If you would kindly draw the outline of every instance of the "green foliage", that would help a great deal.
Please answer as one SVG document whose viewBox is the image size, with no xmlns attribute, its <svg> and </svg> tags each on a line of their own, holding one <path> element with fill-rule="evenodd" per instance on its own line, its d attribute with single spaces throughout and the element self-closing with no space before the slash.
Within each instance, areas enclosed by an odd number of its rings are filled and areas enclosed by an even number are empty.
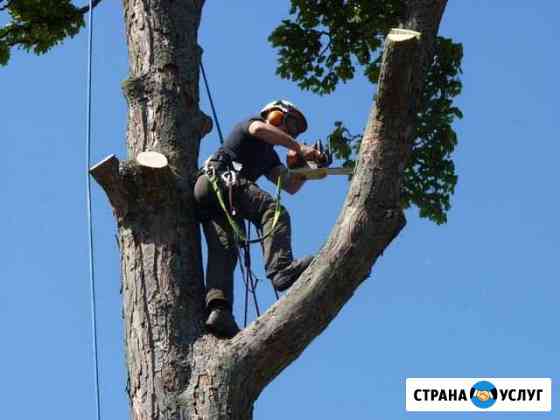
<svg viewBox="0 0 560 420">
<path fill-rule="evenodd" d="M 403 189 L 403 205 L 407 207 L 413 204 L 420 208 L 420 217 L 427 217 L 439 224 L 447 222 L 446 213 L 450 208 L 450 198 L 453 193 L 458 179 L 451 156 L 457 143 L 457 136 L 452 127 L 453 120 L 464 117 L 462 112 L 453 105 L 453 98 L 461 92 L 462 85 L 458 78 L 463 53 L 462 46 L 449 39 L 438 36 L 433 63 L 428 72 L 423 92 L 422 105 L 418 118 L 416 138 L 405 174 Z"/>
<path fill-rule="evenodd" d="M 364 66 L 364 72 L 374 84 L 379 74 L 380 61 L 378 52 L 382 45 L 386 34 L 402 14 L 401 0 L 372 1 L 368 0 L 292 0 L 291 14 L 296 16 L 294 21 L 283 20 L 281 25 L 268 37 L 273 46 L 279 48 L 279 60 L 278 73 L 281 77 L 296 81 L 301 88 L 320 94 L 332 93 L 340 81 L 345 82 L 353 78 L 356 64 Z"/>
<path fill-rule="evenodd" d="M 335 128 L 329 135 L 327 139 L 328 143 L 332 149 L 334 159 L 342 160 L 344 167 L 355 167 L 355 161 L 354 157 L 359 153 L 359 149 L 362 136 L 351 134 L 341 121 L 334 122 Z"/>
<path fill-rule="evenodd" d="M 404 4 L 402 0 L 291 0 L 291 19 L 283 20 L 268 39 L 278 49 L 279 57 L 278 74 L 282 77 L 296 82 L 300 88 L 320 94 L 328 94 L 334 91 L 339 82 L 345 82 L 353 78 L 357 67 L 361 68 L 365 75 L 375 85 L 379 77 L 383 42 L 390 29 L 398 26 L 403 16 Z M 440 224 L 447 222 L 446 214 L 450 207 L 450 198 L 458 181 L 451 155 L 457 143 L 457 137 L 452 127 L 453 120 L 463 117 L 461 111 L 453 105 L 453 98 L 459 94 L 462 86 L 458 77 L 461 73 L 462 45 L 442 37 L 437 37 L 433 63 L 428 72 L 418 118 L 417 135 L 405 173 L 402 194 L 402 203 L 405 208 L 415 204 L 419 209 L 420 215 Z M 342 122 L 336 122 L 334 130 L 328 138 L 332 145 L 335 157 L 342 160 L 344 166 L 354 166 L 362 136 L 351 134 Z"/>
<path fill-rule="evenodd" d="M 39 54 L 43 54 L 66 38 L 75 36 L 84 25 L 83 15 L 85 11 L 74 6 L 70 0 L 8 0 L 7 2 L 0 0 L 0 10 L 8 13 L 11 19 L 10 23 L 0 29 L 0 65 L 6 65 L 10 57 L 10 48 L 17 47 Z"/>
</svg>

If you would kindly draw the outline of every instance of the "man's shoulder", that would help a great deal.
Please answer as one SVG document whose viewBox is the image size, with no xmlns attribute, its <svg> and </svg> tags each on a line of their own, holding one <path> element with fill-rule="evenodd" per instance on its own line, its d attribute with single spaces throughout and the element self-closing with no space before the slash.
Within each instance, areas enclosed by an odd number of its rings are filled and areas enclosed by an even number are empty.
<svg viewBox="0 0 560 420">
<path fill-rule="evenodd" d="M 249 128 L 253 122 L 258 121 L 264 122 L 263 118 L 259 116 L 250 116 L 238 122 L 233 128 L 228 138 L 229 139 L 236 142 L 240 141 L 245 138 L 246 139 L 252 139 L 255 137 L 250 133 Z"/>
<path fill-rule="evenodd" d="M 249 133 L 249 127 L 253 121 L 265 121 L 259 116 L 250 116 L 236 123 L 226 138 L 224 143 L 224 147 L 235 151 L 242 147 L 248 147 L 252 148 L 253 146 L 261 143 L 262 142 L 257 142 L 255 137 Z"/>
<path fill-rule="evenodd" d="M 265 121 L 261 116 L 255 115 L 254 116 L 250 116 L 243 119 L 236 124 L 236 128 L 240 128 L 244 130 L 244 131 L 248 131 L 248 129 L 251 124 L 252 123 L 256 121 L 264 122 Z"/>
</svg>

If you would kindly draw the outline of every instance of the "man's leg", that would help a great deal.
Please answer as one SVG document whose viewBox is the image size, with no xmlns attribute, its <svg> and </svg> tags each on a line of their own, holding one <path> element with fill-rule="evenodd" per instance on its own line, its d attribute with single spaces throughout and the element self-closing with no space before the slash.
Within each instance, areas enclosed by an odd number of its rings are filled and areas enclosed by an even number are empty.
<svg viewBox="0 0 560 420">
<path fill-rule="evenodd" d="M 263 251 L 266 275 L 271 279 L 275 287 L 279 290 L 285 290 L 292 284 L 311 261 L 310 257 L 295 261 L 292 254 L 291 237 L 291 221 L 287 210 L 281 205 L 279 217 L 274 226 L 274 220 L 276 212 L 276 202 L 271 195 L 261 189 L 254 183 L 244 180 L 239 187 L 235 197 L 237 207 L 241 216 L 249 220 L 262 230 L 264 236 L 263 245 Z"/>
<path fill-rule="evenodd" d="M 286 209 L 281 206 L 280 215 L 273 232 L 271 232 L 276 208 L 276 203 L 272 196 L 252 182 L 243 180 L 237 189 L 235 197 L 235 204 L 241 216 L 249 220 L 267 236 L 263 241 L 263 251 L 265 262 L 265 268 L 267 276 L 290 264 L 293 260 L 291 241 L 291 224 L 290 217 Z"/>
<path fill-rule="evenodd" d="M 208 257 L 206 275 L 206 286 L 207 290 L 206 301 L 209 313 L 206 325 L 210 331 L 219 336 L 233 337 L 239 329 L 232 315 L 233 295 L 233 274 L 237 261 L 237 250 L 233 232 L 222 210 L 218 207 L 217 200 L 208 179 L 204 176 L 200 176 L 195 185 L 194 193 L 200 215 L 202 219 L 202 224 L 208 248 Z"/>
<path fill-rule="evenodd" d="M 232 231 L 225 217 L 216 217 L 203 223 L 203 228 L 207 243 L 208 249 L 208 257 L 206 275 L 206 287 L 207 289 L 206 302 L 209 308 L 213 302 L 220 301 L 231 309 L 233 304 L 233 283 L 234 271 L 237 261 L 237 251 L 235 242 Z"/>
</svg>

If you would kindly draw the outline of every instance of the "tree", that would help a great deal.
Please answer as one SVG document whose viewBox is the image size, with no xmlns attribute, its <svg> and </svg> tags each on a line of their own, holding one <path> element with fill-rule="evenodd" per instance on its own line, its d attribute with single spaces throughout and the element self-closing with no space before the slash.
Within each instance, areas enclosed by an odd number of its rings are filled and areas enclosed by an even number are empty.
<svg viewBox="0 0 560 420">
<path fill-rule="evenodd" d="M 415 136 L 416 115 L 420 105 L 424 76 L 430 68 L 437 30 L 446 2 L 442 0 L 410 0 L 403 15 L 403 27 L 421 32 L 421 36 L 387 39 L 381 64 L 376 109 L 371 112 L 362 141 L 357 174 L 353 179 L 344 208 L 329 240 L 311 267 L 304 273 L 288 295 L 232 340 L 218 340 L 205 333 L 200 241 L 192 205 L 192 176 L 196 172 L 199 141 L 210 130 L 210 120 L 198 109 L 198 74 L 200 54 L 196 36 L 203 2 L 172 2 L 149 0 L 141 4 L 125 1 L 131 75 L 122 86 L 129 105 L 128 145 L 129 161 L 121 162 L 111 157 L 97 165 L 91 172 L 107 193 L 117 218 L 122 261 L 123 291 L 131 408 L 134 418 L 250 418 L 253 403 L 265 386 L 302 352 L 309 342 L 325 328 L 367 275 L 376 259 L 404 226 L 401 197 L 401 184 Z M 169 159 L 169 167 L 158 171 L 138 165 L 133 159 L 143 150 L 157 150 Z"/>
</svg>

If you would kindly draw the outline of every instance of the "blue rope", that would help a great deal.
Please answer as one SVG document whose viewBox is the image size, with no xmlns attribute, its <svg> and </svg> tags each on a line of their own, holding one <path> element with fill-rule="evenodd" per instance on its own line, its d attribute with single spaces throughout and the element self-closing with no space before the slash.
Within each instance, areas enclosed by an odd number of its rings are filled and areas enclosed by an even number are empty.
<svg viewBox="0 0 560 420">
<path fill-rule="evenodd" d="M 95 380 L 96 406 L 96 419 L 100 420 L 100 404 L 99 381 L 98 356 L 96 319 L 96 301 L 94 269 L 93 238 L 92 207 L 91 204 L 91 179 L 89 175 L 89 169 L 91 165 L 91 126 L 92 114 L 91 110 L 92 82 L 92 61 L 93 39 L 93 4 L 91 0 L 89 2 L 89 22 L 88 45 L 88 67 L 87 90 L 87 117 L 86 150 L 86 160 L 87 192 L 86 196 L 87 208 L 88 237 L 89 251 L 89 270 L 91 298 L 91 311 L 92 333 Z"/>
<path fill-rule="evenodd" d="M 207 93 L 211 107 L 213 115 L 214 120 L 216 124 L 216 126 L 221 144 L 223 145 L 224 141 L 223 135 L 220 126 L 215 107 L 213 101 L 209 85 L 203 65 L 201 60 L 200 65 L 200 66 L 204 81 Z"/>
</svg>

